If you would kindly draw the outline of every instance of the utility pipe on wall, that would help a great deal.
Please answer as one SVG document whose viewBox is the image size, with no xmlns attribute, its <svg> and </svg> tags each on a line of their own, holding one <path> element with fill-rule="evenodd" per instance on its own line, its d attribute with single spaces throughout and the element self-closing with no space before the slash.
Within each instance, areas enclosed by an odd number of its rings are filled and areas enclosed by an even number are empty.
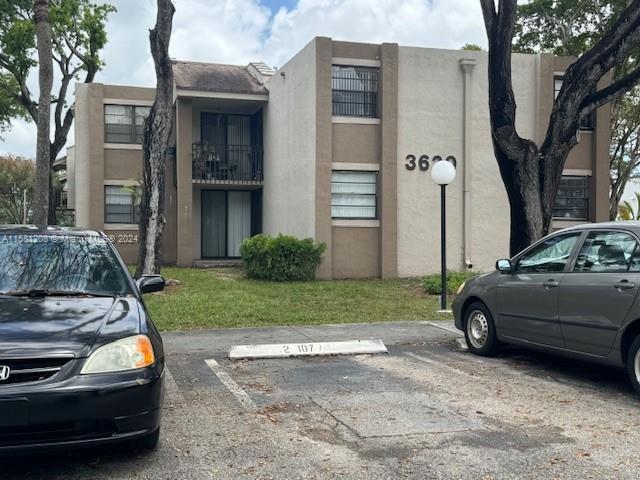
<svg viewBox="0 0 640 480">
<path fill-rule="evenodd" d="M 471 258 L 471 195 L 472 175 L 471 122 L 472 94 L 471 75 L 473 70 L 477 63 L 477 60 L 472 58 L 462 58 L 459 63 L 463 73 L 463 156 L 461 164 L 463 171 L 463 259 L 466 268 L 473 269 L 473 264 Z"/>
</svg>

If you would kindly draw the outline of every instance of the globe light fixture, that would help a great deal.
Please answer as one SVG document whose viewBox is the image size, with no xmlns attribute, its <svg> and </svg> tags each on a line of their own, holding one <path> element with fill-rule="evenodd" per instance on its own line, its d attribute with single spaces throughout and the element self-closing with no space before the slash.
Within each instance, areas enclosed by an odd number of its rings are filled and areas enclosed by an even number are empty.
<svg viewBox="0 0 640 480">
<path fill-rule="evenodd" d="M 446 257 L 446 186 L 450 184 L 455 180 L 456 174 L 456 168 L 452 163 L 446 160 L 438 160 L 432 165 L 431 172 L 431 178 L 441 189 L 441 288 L 440 311 L 443 312 L 447 311 L 447 280 Z"/>
</svg>

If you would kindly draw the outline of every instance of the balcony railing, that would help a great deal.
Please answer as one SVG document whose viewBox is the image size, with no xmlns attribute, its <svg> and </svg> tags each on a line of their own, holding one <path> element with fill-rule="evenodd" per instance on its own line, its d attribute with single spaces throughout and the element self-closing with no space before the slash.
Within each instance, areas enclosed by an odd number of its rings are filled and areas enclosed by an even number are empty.
<svg viewBox="0 0 640 480">
<path fill-rule="evenodd" d="M 201 142 L 193 143 L 192 154 L 193 163 L 192 168 L 193 180 L 208 183 L 261 183 L 263 179 L 263 151 L 261 146 L 253 145 L 244 145 L 212 144 Z"/>
</svg>

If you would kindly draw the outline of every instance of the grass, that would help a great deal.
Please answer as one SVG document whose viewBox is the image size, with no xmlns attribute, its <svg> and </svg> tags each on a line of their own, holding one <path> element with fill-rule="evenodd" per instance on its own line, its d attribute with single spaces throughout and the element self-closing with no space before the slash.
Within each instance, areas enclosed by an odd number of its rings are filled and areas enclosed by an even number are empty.
<svg viewBox="0 0 640 480">
<path fill-rule="evenodd" d="M 155 323 L 162 330 L 315 324 L 374 322 L 400 320 L 433 320 L 450 318 L 436 313 L 439 307 L 438 298 L 425 295 L 419 279 L 369 280 L 347 280 L 283 283 L 250 280 L 238 269 L 216 269 L 208 270 L 164 267 L 162 273 L 165 278 L 178 280 L 181 284 L 169 287 L 163 292 L 146 296 L 146 302 Z"/>
</svg>

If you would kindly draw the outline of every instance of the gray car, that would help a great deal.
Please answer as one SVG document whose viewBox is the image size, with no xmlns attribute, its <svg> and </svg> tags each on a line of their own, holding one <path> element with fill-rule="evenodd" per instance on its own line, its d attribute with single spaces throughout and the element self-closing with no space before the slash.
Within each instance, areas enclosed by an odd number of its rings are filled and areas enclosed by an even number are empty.
<svg viewBox="0 0 640 480">
<path fill-rule="evenodd" d="M 464 332 L 470 351 L 478 355 L 489 356 L 497 352 L 501 343 L 515 344 L 581 359 L 625 368 L 635 391 L 640 395 L 640 300 L 638 296 L 640 285 L 640 222 L 612 222 L 577 226 L 556 232 L 542 239 L 511 259 L 498 260 L 495 271 L 469 280 L 460 289 L 453 303 L 453 309 L 456 327 Z"/>
</svg>

